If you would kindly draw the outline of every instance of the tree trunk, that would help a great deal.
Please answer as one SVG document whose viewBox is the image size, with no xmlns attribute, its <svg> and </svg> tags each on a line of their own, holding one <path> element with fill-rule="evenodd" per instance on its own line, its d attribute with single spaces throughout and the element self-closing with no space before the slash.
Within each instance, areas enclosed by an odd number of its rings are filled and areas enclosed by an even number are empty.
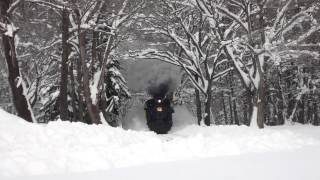
<svg viewBox="0 0 320 180">
<path fill-rule="evenodd" d="M 211 111 L 212 97 L 212 93 L 211 86 L 212 82 L 209 81 L 208 85 L 207 94 L 205 105 L 205 114 L 204 121 L 205 125 L 210 126 L 211 122 Z"/>
<path fill-rule="evenodd" d="M 26 97 L 26 91 L 24 91 L 23 80 L 20 74 L 18 62 L 16 55 L 15 41 L 14 40 L 15 32 L 12 32 L 12 36 L 2 34 L 2 37 L 3 49 L 8 69 L 8 78 L 10 86 L 12 93 L 13 103 L 17 112 L 18 116 L 24 119 L 29 122 L 35 122 L 32 111 L 31 106 Z M 0 22 L 5 24 L 9 24 L 11 23 L 7 20 L 9 19 L 7 12 L 9 8 L 11 0 L 1 0 L 0 3 L 0 11 L 1 15 L 0 18 Z"/>
<path fill-rule="evenodd" d="M 68 44 L 69 34 L 68 30 L 69 24 L 69 14 L 68 10 L 64 8 L 62 14 L 62 55 L 61 70 L 60 89 L 59 104 L 60 112 L 60 116 L 61 120 L 66 120 L 69 118 L 68 115 L 68 98 L 67 100 L 68 94 L 68 64 L 69 49 Z"/>
<path fill-rule="evenodd" d="M 302 123 L 300 124 L 305 124 L 305 117 L 304 119 L 305 115 L 305 102 L 306 96 L 307 95 L 303 94 L 301 100 L 298 104 L 298 110 L 299 112 L 297 118 L 298 116 L 297 122 Z"/>
<path fill-rule="evenodd" d="M 278 74 L 279 78 L 277 82 L 279 91 L 279 100 L 280 98 L 279 104 L 278 115 L 278 119 L 279 125 L 284 125 L 285 121 L 287 114 L 286 116 L 287 110 L 287 105 L 286 101 L 284 97 L 284 95 L 281 84 L 282 80 L 282 76 L 281 75 L 280 70 L 278 70 Z"/>
<path fill-rule="evenodd" d="M 233 110 L 234 98 L 233 100 L 234 94 L 232 80 L 232 75 L 233 74 L 229 73 L 229 89 L 230 87 L 229 101 L 230 117 L 230 124 L 234 124 L 235 123 L 235 119 L 233 115 L 234 115 L 234 108 Z"/>
<path fill-rule="evenodd" d="M 316 98 L 314 99 L 313 104 L 313 110 L 314 116 L 313 121 L 313 125 L 320 125 L 318 111 L 318 104 L 317 99 L 318 101 L 320 97 L 319 96 L 318 94 L 318 99 Z"/>
<path fill-rule="evenodd" d="M 247 93 L 245 93 L 243 99 L 244 97 L 242 109 L 243 111 L 243 123 L 247 125 L 249 124 L 248 112 L 249 112 L 248 102 L 246 101 L 248 101 L 248 97 Z"/>
<path fill-rule="evenodd" d="M 233 110 L 235 123 L 236 125 L 240 125 L 240 123 L 238 118 L 237 109 L 236 102 L 237 101 L 233 100 Z"/>
<path fill-rule="evenodd" d="M 77 100 L 76 95 L 75 84 L 75 80 L 73 72 L 73 64 L 71 61 L 69 73 L 70 74 L 71 88 L 72 107 L 73 109 L 72 116 L 73 114 L 72 119 L 72 121 L 78 121 L 79 119 L 78 120 L 79 116 L 79 113 L 76 106 L 76 102 Z"/>
<path fill-rule="evenodd" d="M 81 28 L 81 22 L 80 15 L 78 10 L 75 10 L 76 13 L 78 21 L 78 33 L 79 43 L 80 55 L 80 59 L 82 63 L 83 79 L 83 85 L 84 97 L 85 99 L 88 112 L 89 115 L 92 123 L 95 124 L 101 124 L 98 107 L 94 104 L 93 105 L 91 97 L 90 86 L 89 73 L 85 58 L 85 31 L 82 31 Z"/>
<path fill-rule="evenodd" d="M 257 107 L 257 124 L 259 128 L 264 128 L 265 112 L 265 106 L 264 108 L 265 102 L 265 95 L 264 78 L 262 72 L 260 77 L 261 77 L 257 94 L 257 98 L 255 99 Z"/>
<path fill-rule="evenodd" d="M 98 36 L 99 36 L 98 32 L 97 32 L 93 30 L 92 33 L 93 33 L 92 42 L 92 58 L 90 70 L 91 75 L 93 75 L 95 71 L 97 60 L 97 55 L 98 57 L 97 52 Z"/>
<path fill-rule="evenodd" d="M 316 100 L 313 98 L 315 95 L 312 91 L 311 93 L 307 95 L 307 117 L 306 119 L 307 123 L 311 123 L 315 120 L 314 119 L 313 105 L 312 101 Z"/>
<path fill-rule="evenodd" d="M 199 126 L 201 123 L 202 117 L 201 113 L 202 114 L 200 97 L 200 93 L 198 89 L 196 87 L 195 89 L 195 94 L 196 98 L 195 96 L 196 105 L 196 109 L 198 124 Z"/>
<path fill-rule="evenodd" d="M 247 113 L 248 111 L 247 116 L 248 114 L 247 118 L 247 122 L 246 122 L 248 126 L 251 124 L 252 116 L 254 109 L 254 99 L 253 101 L 254 96 L 252 92 L 247 90 L 246 95 L 246 97 Z"/>
<path fill-rule="evenodd" d="M 255 102 L 252 109 L 251 115 L 250 126 L 253 127 L 259 126 L 257 124 L 258 111 L 258 107 L 256 102 Z"/>
<path fill-rule="evenodd" d="M 224 98 L 224 92 L 222 92 L 221 96 L 222 100 L 223 110 L 224 114 L 225 124 L 227 124 L 228 120 L 228 116 L 225 103 Z"/>
<path fill-rule="evenodd" d="M 231 94 L 230 93 L 228 98 L 229 100 L 229 104 L 230 118 L 230 122 L 228 123 L 233 124 L 234 122 L 233 115 L 232 100 Z"/>
<path fill-rule="evenodd" d="M 77 76 L 78 86 L 77 90 L 78 94 L 78 102 L 79 110 L 78 108 L 79 120 L 80 122 L 89 123 L 87 124 L 91 123 L 87 121 L 84 121 L 84 104 L 82 96 L 82 92 L 83 88 L 82 89 L 83 85 L 82 87 L 83 84 L 82 79 L 82 64 L 80 59 L 78 59 L 77 64 Z"/>
<path fill-rule="evenodd" d="M 244 103 L 243 106 L 242 111 L 243 109 L 243 123 L 247 125 L 249 121 L 248 116 L 248 108 L 246 103 Z"/>
<path fill-rule="evenodd" d="M 265 109 L 264 104 L 265 106 L 265 94 L 266 96 L 265 90 L 266 86 L 265 85 L 264 69 L 265 57 L 261 57 L 261 62 L 258 54 L 255 57 L 257 74 L 260 76 L 260 81 L 257 90 L 257 98 L 255 103 L 257 104 L 257 124 L 259 128 L 264 128 L 265 114 Z M 260 35 L 261 39 L 261 48 L 263 48 L 266 41 L 265 30 L 266 25 L 264 17 L 265 15 L 264 6 L 266 2 L 261 0 L 258 0 L 258 5 L 260 9 L 259 14 Z"/>
</svg>

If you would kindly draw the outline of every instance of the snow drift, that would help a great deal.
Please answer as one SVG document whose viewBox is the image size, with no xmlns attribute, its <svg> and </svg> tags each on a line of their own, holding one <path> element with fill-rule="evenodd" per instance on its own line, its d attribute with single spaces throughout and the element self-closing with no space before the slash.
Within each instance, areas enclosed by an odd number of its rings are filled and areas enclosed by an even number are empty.
<svg viewBox="0 0 320 180">
<path fill-rule="evenodd" d="M 206 159 L 205 167 L 217 158 L 238 157 L 244 157 L 250 154 L 263 153 L 281 153 L 285 154 L 289 152 L 293 153 L 308 148 L 317 158 L 320 153 L 320 132 L 318 127 L 299 125 L 267 128 L 263 130 L 242 126 L 223 126 L 201 127 L 194 125 L 181 126 L 184 117 L 178 117 L 175 126 L 169 135 L 158 135 L 147 130 L 142 131 L 124 130 L 120 128 L 114 128 L 104 125 L 90 125 L 58 121 L 47 124 L 31 124 L 15 116 L 0 110 L 0 178 L 39 175 L 48 175 L 69 173 L 113 170 L 118 172 L 117 168 L 131 167 L 139 165 L 146 166 L 150 164 L 162 162 L 170 163 L 174 167 L 182 161 L 194 161 L 200 164 L 200 159 Z M 244 158 L 240 158 L 244 163 L 249 164 Z M 312 164 L 306 167 L 313 167 Z"/>
</svg>

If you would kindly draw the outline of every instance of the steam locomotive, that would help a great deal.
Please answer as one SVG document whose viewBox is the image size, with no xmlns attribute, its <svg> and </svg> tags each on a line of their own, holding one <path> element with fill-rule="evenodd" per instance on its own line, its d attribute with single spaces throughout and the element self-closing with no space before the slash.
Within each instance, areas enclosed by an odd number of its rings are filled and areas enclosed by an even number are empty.
<svg viewBox="0 0 320 180">
<path fill-rule="evenodd" d="M 170 100 L 164 97 L 158 96 L 152 98 L 145 102 L 145 106 L 144 108 L 146 112 L 146 118 L 149 129 L 157 133 L 158 134 L 166 134 L 171 129 L 172 125 L 172 114 L 174 113 L 174 109 L 172 107 L 170 103 Z"/>
</svg>

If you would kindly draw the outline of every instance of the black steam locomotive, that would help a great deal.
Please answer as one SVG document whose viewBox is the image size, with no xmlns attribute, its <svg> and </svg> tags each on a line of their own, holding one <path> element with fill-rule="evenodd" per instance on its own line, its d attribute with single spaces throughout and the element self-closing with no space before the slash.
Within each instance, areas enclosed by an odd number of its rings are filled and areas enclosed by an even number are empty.
<svg viewBox="0 0 320 180">
<path fill-rule="evenodd" d="M 166 134 L 171 129 L 172 125 L 172 113 L 174 113 L 174 111 L 172 107 L 171 108 L 170 100 L 166 98 L 163 98 L 160 96 L 147 100 L 145 104 L 145 108 L 144 108 L 146 112 L 147 126 L 148 124 L 149 129 L 157 133 L 158 134 Z"/>
</svg>

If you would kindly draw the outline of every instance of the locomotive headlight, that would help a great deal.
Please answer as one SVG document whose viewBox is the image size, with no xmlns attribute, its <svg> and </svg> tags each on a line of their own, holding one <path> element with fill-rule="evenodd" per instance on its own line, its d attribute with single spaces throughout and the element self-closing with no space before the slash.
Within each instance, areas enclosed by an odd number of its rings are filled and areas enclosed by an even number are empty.
<svg viewBox="0 0 320 180">
<path fill-rule="evenodd" d="M 158 99 L 158 103 L 161 103 L 161 99 Z"/>
</svg>

